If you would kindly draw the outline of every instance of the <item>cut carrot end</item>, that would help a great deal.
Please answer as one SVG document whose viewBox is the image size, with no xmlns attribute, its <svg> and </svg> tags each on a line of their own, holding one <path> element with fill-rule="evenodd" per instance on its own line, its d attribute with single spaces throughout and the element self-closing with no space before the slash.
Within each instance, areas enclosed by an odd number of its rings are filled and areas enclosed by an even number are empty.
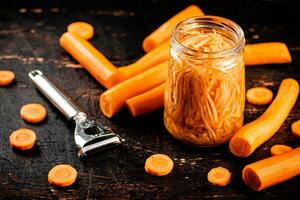
<svg viewBox="0 0 300 200">
<path fill-rule="evenodd" d="M 70 24 L 69 24 L 67 28 L 68 32 L 75 34 L 74 33 L 82 37 L 87 40 L 92 38 L 94 34 L 94 29 L 92 25 L 85 22 L 74 22 Z"/>
<path fill-rule="evenodd" d="M 154 154 L 147 159 L 145 163 L 145 171 L 150 174 L 156 176 L 164 176 L 168 174 L 172 171 L 174 164 L 173 162 L 167 155 L 163 154 Z"/>
<path fill-rule="evenodd" d="M 109 99 L 106 99 L 108 98 L 104 95 L 106 94 L 101 94 L 99 100 L 100 108 L 102 112 L 106 117 L 110 118 L 112 117 L 114 113 L 110 103 L 109 104 Z"/>
<path fill-rule="evenodd" d="M 35 103 L 30 103 L 32 104 L 27 104 L 21 107 L 20 114 L 21 118 L 27 122 L 32 123 L 37 123 L 42 121 L 46 118 L 47 114 L 46 108 L 43 105 Z"/>
<path fill-rule="evenodd" d="M 291 129 L 294 136 L 299 137 L 300 137 L 300 120 L 298 120 L 292 124 Z"/>
<path fill-rule="evenodd" d="M 20 129 L 18 129 L 11 133 L 9 140 L 11 147 L 20 150 L 27 150 L 31 149 L 34 145 L 36 140 L 36 135 L 34 131 L 30 129 L 22 128 Z"/>
<path fill-rule="evenodd" d="M 255 105 L 264 105 L 269 104 L 272 100 L 273 98 L 273 94 L 271 90 L 267 88 L 263 87 L 254 87 L 256 88 L 252 88 L 247 91 L 246 96 L 248 102 Z"/>
<path fill-rule="evenodd" d="M 271 155 L 274 156 L 281 155 L 288 152 L 292 150 L 292 147 L 286 145 L 282 145 L 278 144 L 279 145 L 273 145 L 270 150 Z"/>
<path fill-rule="evenodd" d="M 250 168 L 249 168 L 246 166 L 243 170 L 242 174 L 242 178 L 246 184 L 247 186 L 256 191 L 260 191 L 261 189 L 261 185 L 262 185 L 260 180 L 255 171 Z"/>
<path fill-rule="evenodd" d="M 49 171 L 48 176 L 48 182 L 52 185 L 56 186 L 57 187 L 64 187 L 72 185 L 76 180 L 77 176 L 77 171 L 73 167 L 69 165 L 64 164 L 62 165 L 58 165 L 54 167 Z"/>
<path fill-rule="evenodd" d="M 207 177 L 208 181 L 212 184 L 218 186 L 226 186 L 231 180 L 231 175 L 228 169 L 227 169 L 223 167 L 217 167 L 212 169 L 208 172 Z"/>
<path fill-rule="evenodd" d="M 6 86 L 10 84 L 14 81 L 15 77 L 15 76 L 14 72 L 7 70 L 0 70 L 0 86 Z"/>
<path fill-rule="evenodd" d="M 249 156 L 252 152 L 251 146 L 247 140 L 242 138 L 235 137 L 231 139 L 229 143 L 229 148 L 232 154 L 239 157 L 245 157 Z"/>
<path fill-rule="evenodd" d="M 155 41 L 155 39 L 154 41 L 151 37 L 147 37 L 143 42 L 143 47 L 144 51 L 148 53 L 149 52 L 155 48 L 157 47 L 157 45 Z"/>
</svg>

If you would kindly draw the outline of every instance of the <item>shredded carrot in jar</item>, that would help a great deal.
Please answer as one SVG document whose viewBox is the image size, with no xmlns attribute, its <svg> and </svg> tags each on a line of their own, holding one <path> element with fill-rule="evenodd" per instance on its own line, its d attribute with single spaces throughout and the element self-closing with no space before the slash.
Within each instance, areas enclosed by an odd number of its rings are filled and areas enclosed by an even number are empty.
<svg viewBox="0 0 300 200">
<path fill-rule="evenodd" d="M 232 40 L 214 29 L 206 30 L 192 29 L 194 30 L 182 31 L 177 39 L 183 46 L 196 52 L 192 57 L 178 53 L 174 49 L 171 49 L 171 55 L 168 78 L 165 93 L 165 111 L 164 118 L 166 127 L 173 136 L 187 143 L 203 146 L 211 146 L 220 144 L 228 141 L 236 130 L 242 126 L 243 122 L 243 114 L 245 98 L 245 85 L 243 52 L 227 57 L 220 57 L 219 53 L 233 48 L 234 44 Z"/>
</svg>

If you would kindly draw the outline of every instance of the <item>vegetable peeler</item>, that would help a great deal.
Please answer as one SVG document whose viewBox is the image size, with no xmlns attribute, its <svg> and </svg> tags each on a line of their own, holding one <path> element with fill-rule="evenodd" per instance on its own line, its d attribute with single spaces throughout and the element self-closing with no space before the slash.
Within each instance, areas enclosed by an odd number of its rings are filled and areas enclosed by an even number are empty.
<svg viewBox="0 0 300 200">
<path fill-rule="evenodd" d="M 37 89 L 43 93 L 65 116 L 69 121 L 72 121 L 76 123 L 74 134 L 75 142 L 77 146 L 78 150 L 78 156 L 82 157 L 96 150 L 100 150 L 107 147 L 116 145 L 122 142 L 120 136 L 115 133 L 108 127 L 96 123 L 95 121 L 87 119 L 87 115 L 65 92 L 59 89 L 49 80 L 46 77 L 40 70 L 34 70 L 29 73 L 30 80 L 32 80 Z"/>
</svg>

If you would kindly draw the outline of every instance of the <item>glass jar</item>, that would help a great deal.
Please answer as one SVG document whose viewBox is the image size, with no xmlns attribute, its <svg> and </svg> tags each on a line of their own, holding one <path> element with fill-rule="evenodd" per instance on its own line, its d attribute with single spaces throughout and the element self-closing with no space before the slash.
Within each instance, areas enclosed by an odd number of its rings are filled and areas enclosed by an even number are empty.
<svg viewBox="0 0 300 200">
<path fill-rule="evenodd" d="M 204 16 L 187 19 L 178 24 L 173 31 L 171 40 L 170 59 L 169 70 L 166 84 L 164 101 L 165 103 L 164 118 L 164 122 L 167 129 L 174 137 L 186 143 L 198 146 L 215 146 L 226 142 L 233 136 L 234 132 L 242 126 L 243 122 L 243 113 L 245 101 L 245 78 L 244 47 L 245 43 L 244 34 L 239 25 L 227 19 L 215 16 Z"/>
</svg>

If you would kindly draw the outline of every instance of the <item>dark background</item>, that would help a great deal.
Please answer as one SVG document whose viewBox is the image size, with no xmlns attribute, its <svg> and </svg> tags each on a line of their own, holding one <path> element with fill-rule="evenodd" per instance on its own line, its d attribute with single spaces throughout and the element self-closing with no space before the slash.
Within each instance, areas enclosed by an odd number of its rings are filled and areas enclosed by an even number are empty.
<svg viewBox="0 0 300 200">
<path fill-rule="evenodd" d="M 240 159 L 231 155 L 227 144 L 216 148 L 196 148 L 184 145 L 171 137 L 164 128 L 161 110 L 133 119 L 125 109 L 111 119 L 105 118 L 99 110 L 98 101 L 99 95 L 105 90 L 83 69 L 70 68 L 79 65 L 58 45 L 58 40 L 70 22 L 81 20 L 91 23 L 95 28 L 95 35 L 91 42 L 117 66 L 129 64 L 144 54 L 140 45 L 145 36 L 173 15 L 191 4 L 198 4 L 206 14 L 222 16 L 236 21 L 244 30 L 248 43 L 268 41 L 279 41 L 287 43 L 293 58 L 293 63 L 286 65 L 275 65 L 248 67 L 246 71 L 246 87 L 266 86 L 275 93 L 282 79 L 288 77 L 292 77 L 300 81 L 300 40 L 299 9 L 295 2 L 284 0 L 222 0 L 180 1 L 158 0 L 147 1 L 143 0 L 103 1 L 18 1 L 2 1 L 0 7 L 0 69 L 13 70 L 16 74 L 16 82 L 8 87 L 0 88 L 0 199 L 55 199 L 59 198 L 74 199 L 233 199 L 299 199 L 299 177 L 260 192 L 253 192 L 244 185 L 241 178 L 241 170 L 246 164 L 269 156 L 269 150 L 272 145 L 282 143 L 295 147 L 299 145 L 300 140 L 291 135 L 290 124 L 299 118 L 300 103 L 298 102 L 277 134 L 248 158 Z M 87 112 L 91 118 L 96 118 L 105 124 L 110 126 L 127 141 L 123 146 L 97 154 L 83 160 L 76 157 L 77 150 L 73 138 L 73 126 L 51 105 L 37 92 L 27 76 L 28 72 L 34 69 L 40 69 L 49 77 L 64 88 Z M 47 181 L 48 171 L 54 166 L 62 163 L 72 164 L 78 171 L 78 179 L 73 186 L 61 189 L 50 186 Z M 166 153 L 174 160 L 175 166 L 171 174 L 164 177 L 155 177 L 144 173 L 144 161 L 153 153 Z M 8 139 L 11 132 L 20 127 L 30 128 L 36 131 L 38 140 L 35 148 L 27 152 L 14 151 L 9 146 Z M 31 126 L 20 119 L 19 112 L 22 105 L 31 102 L 41 103 L 47 107 L 48 117 L 44 122 Z M 211 186 L 206 179 L 207 172 L 214 166 L 224 166 L 232 172 L 232 182 L 224 188 Z M 253 120 L 263 112 L 266 107 L 247 105 L 245 111 L 246 122 Z"/>
</svg>

